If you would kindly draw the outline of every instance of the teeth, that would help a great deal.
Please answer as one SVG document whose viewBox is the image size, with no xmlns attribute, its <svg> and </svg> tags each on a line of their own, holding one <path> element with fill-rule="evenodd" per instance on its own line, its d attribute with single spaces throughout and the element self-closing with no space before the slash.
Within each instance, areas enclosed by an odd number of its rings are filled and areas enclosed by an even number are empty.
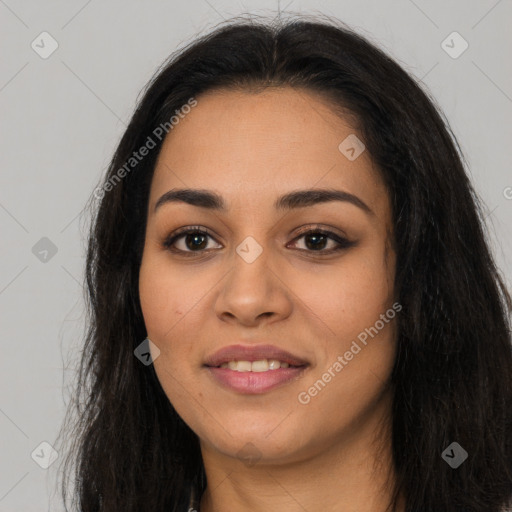
<svg viewBox="0 0 512 512">
<path fill-rule="evenodd" d="M 255 362 L 245 361 L 232 361 L 226 362 L 220 365 L 221 368 L 228 368 L 235 371 L 244 372 L 252 371 L 253 372 L 265 372 L 271 370 L 276 370 L 280 368 L 288 368 L 290 365 L 286 362 L 282 362 L 278 360 L 272 360 L 262 359 L 264 360 L 253 361 Z"/>
<path fill-rule="evenodd" d="M 259 361 L 255 361 L 250 364 L 250 370 L 253 372 L 264 372 L 268 370 L 269 370 L 269 362 L 266 360 L 263 360 Z M 238 364 L 240 365 L 240 361 Z"/>
<path fill-rule="evenodd" d="M 271 360 L 269 361 L 268 362 L 268 368 L 272 370 L 273 370 L 277 369 L 281 367 L 281 364 L 278 360 Z M 282 363 L 283 364 L 288 364 L 286 363 Z"/>
</svg>

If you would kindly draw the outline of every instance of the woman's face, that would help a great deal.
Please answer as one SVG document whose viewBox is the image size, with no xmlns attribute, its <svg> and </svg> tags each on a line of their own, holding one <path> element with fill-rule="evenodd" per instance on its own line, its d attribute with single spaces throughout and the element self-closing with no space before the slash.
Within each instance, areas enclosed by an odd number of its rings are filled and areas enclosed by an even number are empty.
<svg viewBox="0 0 512 512">
<path fill-rule="evenodd" d="M 200 438 L 203 452 L 275 463 L 303 459 L 374 432 L 389 409 L 389 379 L 395 355 L 395 315 L 400 308 L 394 301 L 395 256 L 391 246 L 391 212 L 387 191 L 368 154 L 357 142 L 355 130 L 331 111 L 327 103 L 312 93 L 277 87 L 261 93 L 218 91 L 197 97 L 198 104 L 172 128 L 162 146 L 150 191 L 147 228 L 139 282 L 141 304 L 149 339 L 161 350 L 153 363 L 161 385 L 177 412 Z M 223 207 L 190 194 L 158 203 L 163 194 L 189 188 L 217 196 Z M 340 192 L 337 199 L 307 193 L 287 201 L 288 194 L 321 189 Z M 192 232 L 179 237 L 167 248 L 164 242 L 183 227 Z"/>
</svg>

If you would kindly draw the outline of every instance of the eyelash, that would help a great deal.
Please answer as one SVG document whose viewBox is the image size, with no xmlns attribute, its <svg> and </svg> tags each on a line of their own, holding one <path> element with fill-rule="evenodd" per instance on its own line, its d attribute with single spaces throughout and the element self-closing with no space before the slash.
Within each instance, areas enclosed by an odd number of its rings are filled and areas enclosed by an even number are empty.
<svg viewBox="0 0 512 512">
<path fill-rule="evenodd" d="M 311 226 L 306 230 L 301 232 L 292 242 L 295 242 L 307 235 L 314 234 L 324 235 L 338 243 L 338 246 L 329 250 L 319 250 L 297 249 L 302 252 L 315 253 L 321 257 L 327 255 L 346 249 L 355 245 L 355 243 L 332 232 L 321 228 L 311 228 Z M 189 234 L 197 234 L 214 238 L 207 230 L 203 229 L 199 226 L 189 227 L 183 228 L 170 235 L 163 243 L 163 247 L 168 250 L 175 253 L 179 253 L 188 257 L 193 257 L 209 251 L 204 249 L 196 251 L 185 251 L 171 247 L 177 240 Z"/>
</svg>

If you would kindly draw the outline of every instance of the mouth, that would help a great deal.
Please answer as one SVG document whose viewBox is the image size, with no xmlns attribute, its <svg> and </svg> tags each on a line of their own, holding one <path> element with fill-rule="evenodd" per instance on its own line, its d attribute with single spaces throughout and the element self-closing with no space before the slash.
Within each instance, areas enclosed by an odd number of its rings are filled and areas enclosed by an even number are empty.
<svg viewBox="0 0 512 512">
<path fill-rule="evenodd" d="M 264 372 L 277 370 L 281 368 L 297 368 L 301 366 L 291 365 L 287 362 L 274 359 L 263 359 L 254 361 L 242 360 L 240 361 L 232 360 L 228 362 L 224 362 L 216 368 L 228 368 L 231 370 L 239 372 Z"/>
<path fill-rule="evenodd" d="M 215 382 L 223 387 L 242 394 L 261 394 L 290 382 L 300 377 L 308 366 L 308 362 L 290 353 L 271 345 L 248 346 L 238 345 L 231 345 L 216 352 L 207 359 L 204 365 Z"/>
</svg>

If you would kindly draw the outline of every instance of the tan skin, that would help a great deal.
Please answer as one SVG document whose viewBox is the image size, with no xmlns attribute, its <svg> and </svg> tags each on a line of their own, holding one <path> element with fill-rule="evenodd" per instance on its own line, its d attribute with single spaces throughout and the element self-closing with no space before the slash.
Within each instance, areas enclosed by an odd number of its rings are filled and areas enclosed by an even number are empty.
<svg viewBox="0 0 512 512">
<path fill-rule="evenodd" d="M 373 325 L 394 303 L 395 256 L 390 239 L 392 228 L 389 195 L 367 151 L 351 162 L 338 149 L 339 143 L 356 131 L 317 94 L 285 87 L 256 92 L 218 90 L 197 97 L 198 103 L 167 136 L 158 159 L 150 191 L 147 229 L 139 282 L 141 304 L 149 338 L 162 351 L 153 363 L 160 382 L 174 408 L 199 437 L 208 483 L 201 500 L 201 511 L 304 511 L 384 512 L 389 500 L 393 478 L 389 432 L 392 391 L 388 385 L 395 355 L 395 320 L 389 322 L 307 405 L 298 401 L 298 394 L 308 390 L 345 351 L 363 330 Z M 262 394 L 247 395 L 219 385 L 204 366 L 205 358 L 221 347 L 238 343 L 249 345 L 271 343 L 306 360 L 309 364 L 300 377 Z M 273 209 L 276 198 L 293 190 L 327 188 L 353 193 L 371 209 L 371 213 L 348 201 L 329 201 L 287 211 Z M 170 189 L 207 189 L 223 196 L 226 206 L 224 213 L 180 202 L 167 202 L 154 212 L 156 201 Z M 330 237 L 315 246 L 299 229 L 310 226 L 328 230 L 355 243 L 327 255 L 320 254 L 340 245 Z M 166 238 L 180 228 L 200 226 L 211 234 L 199 240 L 200 249 L 185 235 L 174 242 L 175 253 L 164 246 Z M 263 252 L 250 265 L 235 250 L 248 235 L 257 241 Z M 248 463 L 242 456 L 249 442 L 256 447 L 257 459 Z"/>
</svg>

